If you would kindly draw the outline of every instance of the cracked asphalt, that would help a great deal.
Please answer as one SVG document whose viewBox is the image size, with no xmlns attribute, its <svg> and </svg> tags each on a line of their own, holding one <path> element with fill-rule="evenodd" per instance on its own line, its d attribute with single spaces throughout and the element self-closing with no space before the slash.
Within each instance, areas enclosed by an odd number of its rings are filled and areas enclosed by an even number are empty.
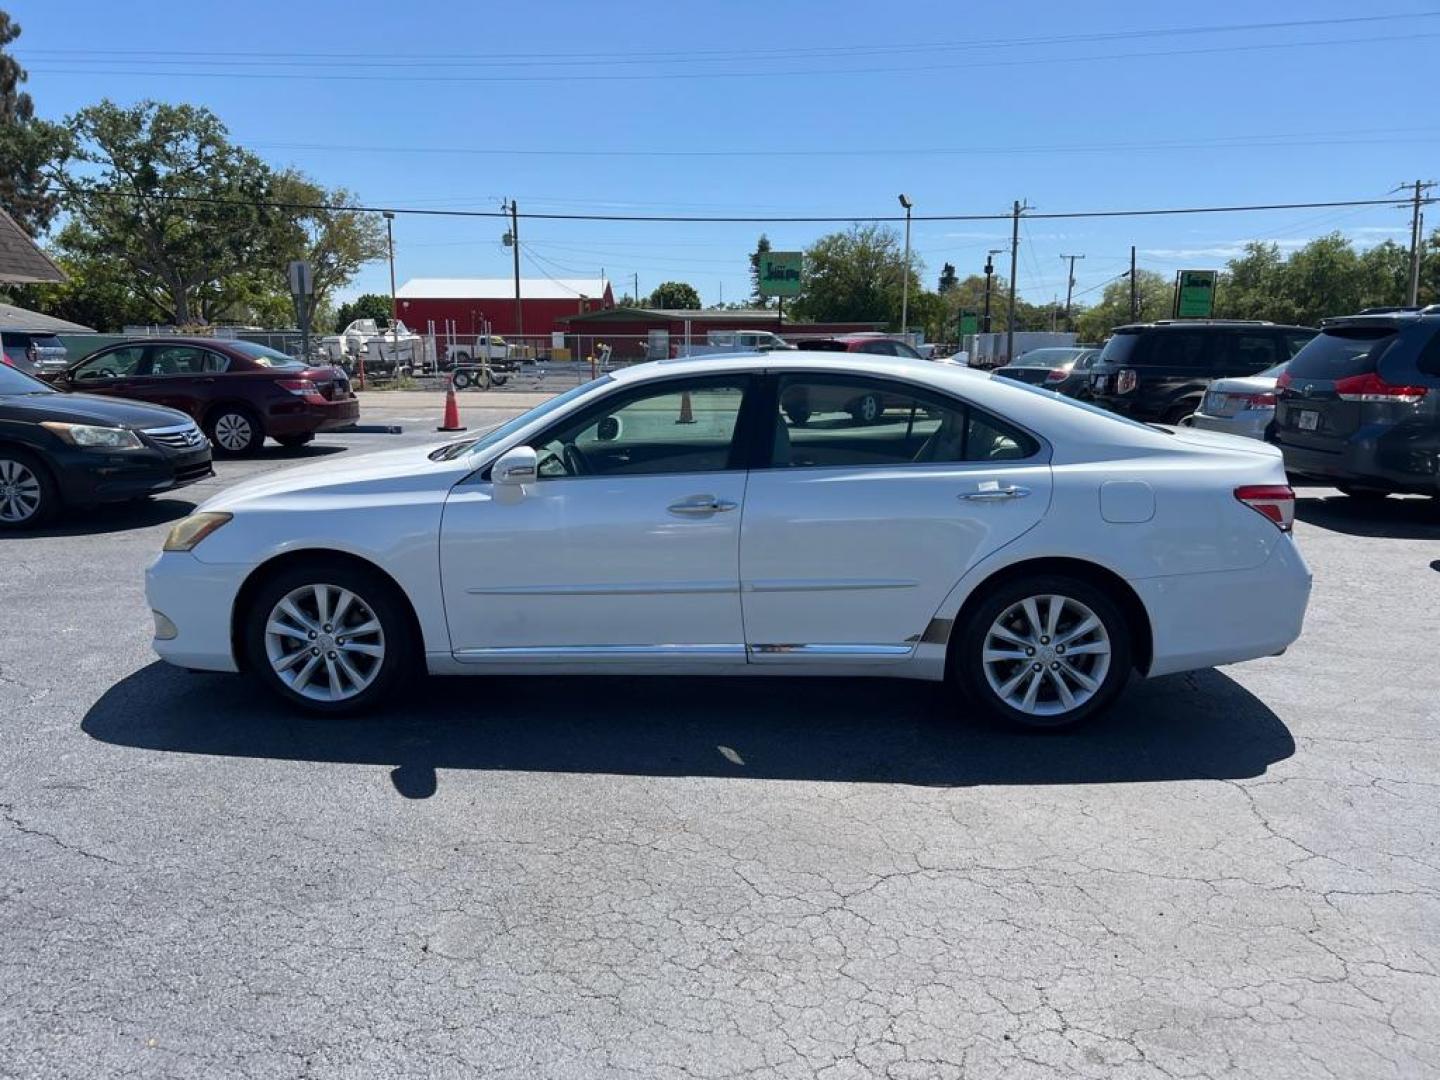
<svg viewBox="0 0 1440 1080">
<path fill-rule="evenodd" d="M 966 718 L 937 688 L 884 681 L 521 679 L 426 680 L 388 717 L 343 723 L 297 719 L 238 678 L 182 674 L 153 660 L 140 574 L 168 527 L 205 489 L 141 506 L 104 510 L 0 547 L 0 1077 L 588 1077 L 721 1078 L 1432 1077 L 1440 1074 L 1440 664 L 1440 508 L 1411 498 L 1364 510 L 1326 489 L 1303 490 L 1297 536 L 1317 578 L 1305 636 L 1285 657 L 1134 685 L 1110 717 L 1067 737 L 1013 735 Z M 223 465 L 216 486 L 300 460 L 423 439 L 426 426 L 394 405 L 405 436 L 329 435 L 306 451 Z M 467 399 L 467 423 L 500 419 Z"/>
</svg>

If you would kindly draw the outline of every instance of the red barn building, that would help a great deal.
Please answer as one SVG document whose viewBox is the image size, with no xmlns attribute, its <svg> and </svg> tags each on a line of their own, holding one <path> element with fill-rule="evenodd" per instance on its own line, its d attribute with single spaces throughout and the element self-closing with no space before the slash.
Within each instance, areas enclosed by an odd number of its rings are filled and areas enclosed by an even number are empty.
<svg viewBox="0 0 1440 1080">
<path fill-rule="evenodd" d="M 442 336 L 449 332 L 466 337 L 483 333 L 488 319 L 491 333 L 515 338 L 521 332 L 516 323 L 515 287 L 514 278 L 417 278 L 407 281 L 396 292 L 398 316 L 410 329 L 423 333 L 433 331 Z M 520 279 L 523 330 L 525 337 L 544 337 L 548 343 L 551 332 L 566 329 L 560 320 L 615 307 L 610 283 L 604 279 Z"/>
</svg>

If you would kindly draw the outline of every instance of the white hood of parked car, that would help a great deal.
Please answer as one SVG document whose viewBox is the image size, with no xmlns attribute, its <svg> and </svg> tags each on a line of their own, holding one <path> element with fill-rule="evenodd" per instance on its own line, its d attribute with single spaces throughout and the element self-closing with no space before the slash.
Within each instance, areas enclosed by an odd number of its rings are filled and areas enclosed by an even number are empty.
<svg viewBox="0 0 1440 1080">
<path fill-rule="evenodd" d="M 222 492 L 206 502 L 201 510 L 230 511 L 263 502 L 267 504 L 290 500 L 320 499 L 364 492 L 369 498 L 388 491 L 412 493 L 418 489 L 446 490 L 474 468 L 473 458 L 467 454 L 456 460 L 433 461 L 427 456 L 443 443 L 408 447 L 353 456 L 346 454 L 326 458 L 237 485 Z"/>
</svg>

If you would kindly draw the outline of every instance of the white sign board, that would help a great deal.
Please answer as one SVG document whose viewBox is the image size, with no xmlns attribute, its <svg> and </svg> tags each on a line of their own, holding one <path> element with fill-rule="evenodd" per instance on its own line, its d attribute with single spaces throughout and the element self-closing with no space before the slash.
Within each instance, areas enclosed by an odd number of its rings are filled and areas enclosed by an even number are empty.
<svg viewBox="0 0 1440 1080">
<path fill-rule="evenodd" d="M 297 296 L 309 296 L 313 294 L 313 278 L 311 266 L 307 261 L 297 260 L 288 263 L 288 276 L 291 294 Z"/>
</svg>

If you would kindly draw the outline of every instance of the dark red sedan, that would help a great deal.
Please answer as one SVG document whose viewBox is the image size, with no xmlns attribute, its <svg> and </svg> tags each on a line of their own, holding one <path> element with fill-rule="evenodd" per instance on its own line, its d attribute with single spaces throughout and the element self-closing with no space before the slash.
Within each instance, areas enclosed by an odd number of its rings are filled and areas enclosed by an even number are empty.
<svg viewBox="0 0 1440 1080">
<path fill-rule="evenodd" d="M 303 445 L 320 432 L 352 424 L 359 416 L 359 405 L 345 373 L 337 367 L 311 367 L 278 351 L 248 341 L 201 338 L 168 338 L 126 341 L 91 353 L 51 381 L 64 389 L 145 401 L 177 409 L 191 415 L 207 434 L 217 455 L 236 456 L 257 452 L 268 435 L 287 448 Z"/>
</svg>

